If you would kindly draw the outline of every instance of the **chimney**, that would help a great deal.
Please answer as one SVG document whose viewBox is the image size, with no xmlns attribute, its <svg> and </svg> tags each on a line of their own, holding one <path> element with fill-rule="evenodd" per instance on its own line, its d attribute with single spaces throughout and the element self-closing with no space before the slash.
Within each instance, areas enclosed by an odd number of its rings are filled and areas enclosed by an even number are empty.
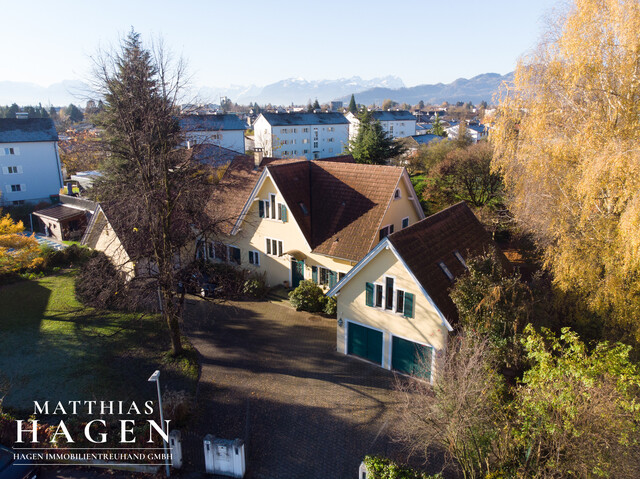
<svg viewBox="0 0 640 479">
<path fill-rule="evenodd" d="M 28 119 L 29 113 L 27 112 L 16 112 L 16 119 Z"/>
<path fill-rule="evenodd" d="M 261 163 L 262 163 L 264 152 L 263 153 L 263 148 L 254 148 L 254 165 L 255 169 L 259 168 Z"/>
</svg>

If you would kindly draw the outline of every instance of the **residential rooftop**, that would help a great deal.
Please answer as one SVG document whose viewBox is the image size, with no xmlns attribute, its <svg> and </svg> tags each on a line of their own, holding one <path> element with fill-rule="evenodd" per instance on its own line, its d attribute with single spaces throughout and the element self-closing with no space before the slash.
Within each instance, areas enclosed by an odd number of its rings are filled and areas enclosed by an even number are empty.
<svg viewBox="0 0 640 479">
<path fill-rule="evenodd" d="M 342 113 L 335 112 L 317 113 L 270 113 L 261 113 L 261 116 L 264 117 L 271 126 L 305 125 L 318 125 L 349 124 L 349 122 Z"/>
<path fill-rule="evenodd" d="M 204 115 L 185 115 L 180 118 L 179 123 L 182 130 L 187 132 L 204 131 L 238 130 L 245 130 L 249 127 L 236 115 L 232 114 L 208 114 Z"/>
<path fill-rule="evenodd" d="M 19 119 L 13 118 L 0 118 L 0 143 L 40 142 L 45 141 L 58 141 L 58 135 L 53 120 L 49 118 L 23 118 Z"/>
</svg>

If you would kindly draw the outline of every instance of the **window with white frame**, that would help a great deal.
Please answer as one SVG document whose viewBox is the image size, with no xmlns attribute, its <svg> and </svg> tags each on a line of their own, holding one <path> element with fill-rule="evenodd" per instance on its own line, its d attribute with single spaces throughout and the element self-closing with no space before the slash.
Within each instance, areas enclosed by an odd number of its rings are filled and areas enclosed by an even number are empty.
<svg viewBox="0 0 640 479">
<path fill-rule="evenodd" d="M 5 148 L 0 148 L 0 153 L 3 155 L 19 155 L 19 148 L 15 147 L 3 147 Z"/>
<path fill-rule="evenodd" d="M 387 310 L 393 310 L 394 306 L 393 300 L 394 298 L 394 278 L 390 277 L 385 277 L 385 303 L 384 308 Z"/>
<path fill-rule="evenodd" d="M 303 133 L 307 133 L 309 132 L 309 128 L 307 127 L 303 128 L 302 127 L 302 131 Z"/>
<path fill-rule="evenodd" d="M 283 256 L 283 244 L 282 240 L 279 240 L 270 238 L 266 238 L 266 254 L 272 256 Z"/>
<path fill-rule="evenodd" d="M 11 185 L 10 186 L 10 191 L 13 192 L 19 192 L 24 191 L 26 190 L 26 186 L 23 184 L 13 184 Z"/>
<path fill-rule="evenodd" d="M 303 144 L 307 144 L 309 143 L 309 139 L 308 138 L 304 138 L 302 141 Z"/>
<path fill-rule="evenodd" d="M 207 252 L 207 256 L 209 260 L 214 260 L 214 259 L 226 262 L 229 260 L 229 254 L 227 246 L 223 243 L 216 241 L 212 241 L 208 243 Z"/>
<path fill-rule="evenodd" d="M 327 268 L 322 267 L 318 267 L 318 284 L 322 285 L 326 285 L 331 288 L 337 284 L 338 280 L 338 273 Z"/>
<path fill-rule="evenodd" d="M 327 131 L 331 132 L 335 131 L 335 127 L 329 127 L 328 126 Z"/>
<path fill-rule="evenodd" d="M 249 263 L 256 266 L 260 266 L 260 254 L 258 251 L 254 250 L 249 250 L 248 254 L 249 258 Z"/>
<path fill-rule="evenodd" d="M 405 291 L 401 290 L 396 290 L 396 312 L 399 313 L 404 313 L 404 309 Z"/>
<path fill-rule="evenodd" d="M 3 174 L 19 174 L 23 173 L 22 166 L 9 166 L 7 167 L 3 167 L 2 170 Z"/>
<path fill-rule="evenodd" d="M 394 279 L 391 277 L 385 277 L 384 284 L 365 282 L 365 302 L 366 306 L 383 309 L 390 312 L 400 314 L 407 318 L 414 318 L 414 310 L 415 298 L 414 294 L 398 289 L 394 289 Z"/>
<path fill-rule="evenodd" d="M 236 264 L 239 265 L 241 264 L 241 252 L 240 248 L 231 245 L 227 245 L 228 251 L 228 261 Z"/>
<path fill-rule="evenodd" d="M 259 217 L 264 218 L 269 218 L 270 212 L 270 204 L 268 200 L 259 200 Z"/>
<path fill-rule="evenodd" d="M 374 306 L 377 307 L 381 308 L 383 303 L 383 285 L 379 284 L 375 284 L 375 297 Z"/>
</svg>

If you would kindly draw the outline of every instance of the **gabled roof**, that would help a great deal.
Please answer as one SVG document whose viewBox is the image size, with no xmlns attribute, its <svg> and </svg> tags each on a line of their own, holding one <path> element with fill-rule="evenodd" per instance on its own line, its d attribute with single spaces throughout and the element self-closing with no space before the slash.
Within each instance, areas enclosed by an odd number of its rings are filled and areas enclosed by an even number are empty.
<svg viewBox="0 0 640 479">
<path fill-rule="evenodd" d="M 410 112 L 406 110 L 394 111 L 381 111 L 377 110 L 371 112 L 372 118 L 379 121 L 416 121 L 416 117 Z"/>
<path fill-rule="evenodd" d="M 456 255 L 456 251 L 465 259 L 487 252 L 494 247 L 506 267 L 509 261 L 504 257 L 479 221 L 465 203 L 461 202 L 388 236 L 366 256 L 335 286 L 326 294 L 333 296 L 385 247 L 390 248 L 415 279 L 425 295 L 434 305 L 448 325 L 454 323 L 458 320 L 457 310 L 448 293 L 453 284 L 439 263 L 443 263 L 455 279 L 466 272 L 466 267 Z"/>
<path fill-rule="evenodd" d="M 443 262 L 455 279 L 466 272 L 466 268 L 455 255 L 456 250 L 465 259 L 487 252 L 492 248 L 499 249 L 471 210 L 463 201 L 410 226 L 390 235 L 389 240 L 404 261 L 450 323 L 457 321 L 457 310 L 449 296 L 449 291 L 453 283 L 447 276 L 439 264 Z M 506 265 L 507 260 L 503 258 Z"/>
<path fill-rule="evenodd" d="M 361 259 L 378 240 L 380 224 L 401 178 L 404 170 L 398 167 L 373 165 L 329 163 L 319 161 L 311 171 L 313 176 L 311 189 L 312 195 L 312 205 L 313 231 L 311 244 L 314 252 L 355 261 Z"/>
<path fill-rule="evenodd" d="M 130 234 L 125 234 L 124 228 L 130 228 L 131 223 L 124 221 L 117 221 L 123 215 L 118 212 L 122 209 L 122 205 L 118 205 L 113 203 L 101 202 L 97 206 L 81 240 L 81 244 L 89 247 L 95 249 L 105 227 L 110 225 L 114 235 L 113 239 L 117 239 L 123 247 L 129 258 L 134 258 L 149 257 L 152 252 L 151 245 L 144 238 L 145 232 L 141 231 L 139 233 L 140 237 L 135 238 Z M 129 219 L 133 216 L 128 210 Z M 112 221 L 115 217 L 116 221 Z"/>
<path fill-rule="evenodd" d="M 261 116 L 272 126 L 305 125 L 318 125 L 349 124 L 349 122 L 342 113 L 333 112 L 321 113 L 261 113 Z"/>
<path fill-rule="evenodd" d="M 237 116 L 232 114 L 219 114 L 214 115 L 187 115 L 180 118 L 179 123 L 181 129 L 186 132 L 207 131 L 234 130 L 245 130 L 249 127 Z"/>
<path fill-rule="evenodd" d="M 6 118 L 0 119 L 0 143 L 38 142 L 45 141 L 58 141 L 58 135 L 53 121 L 49 118 L 28 118 L 24 119 Z"/>
<path fill-rule="evenodd" d="M 223 233 L 234 234 L 266 176 L 270 177 L 282 195 L 292 215 L 313 252 L 353 261 L 361 259 L 378 239 L 380 224 L 399 182 L 403 179 L 411 186 L 406 172 L 403 168 L 389 166 L 369 165 L 333 161 L 297 159 L 273 161 L 256 169 L 252 161 L 241 161 L 237 159 L 232 162 L 213 195 L 209 210 L 213 217 L 223 221 Z M 416 202 L 415 207 L 420 216 L 422 211 Z"/>
</svg>

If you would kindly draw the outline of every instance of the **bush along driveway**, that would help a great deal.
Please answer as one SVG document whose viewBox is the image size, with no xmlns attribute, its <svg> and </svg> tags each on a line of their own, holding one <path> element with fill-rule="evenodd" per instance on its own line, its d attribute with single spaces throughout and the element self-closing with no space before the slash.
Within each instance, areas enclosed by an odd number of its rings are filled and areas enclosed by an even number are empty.
<svg viewBox="0 0 640 479">
<path fill-rule="evenodd" d="M 203 471 L 202 437 L 208 433 L 227 439 L 242 438 L 246 443 L 247 478 L 333 478 L 351 478 L 357 475 L 358 464 L 366 454 L 380 454 L 402 459 L 401 448 L 388 437 L 394 424 L 393 374 L 362 361 L 339 354 L 335 350 L 336 320 L 294 310 L 289 307 L 266 302 L 227 302 L 220 304 L 190 298 L 186 310 L 184 323 L 185 333 L 201 355 L 201 378 L 198 395 L 198 411 L 193 433 L 185 445 L 188 467 Z"/>
</svg>

